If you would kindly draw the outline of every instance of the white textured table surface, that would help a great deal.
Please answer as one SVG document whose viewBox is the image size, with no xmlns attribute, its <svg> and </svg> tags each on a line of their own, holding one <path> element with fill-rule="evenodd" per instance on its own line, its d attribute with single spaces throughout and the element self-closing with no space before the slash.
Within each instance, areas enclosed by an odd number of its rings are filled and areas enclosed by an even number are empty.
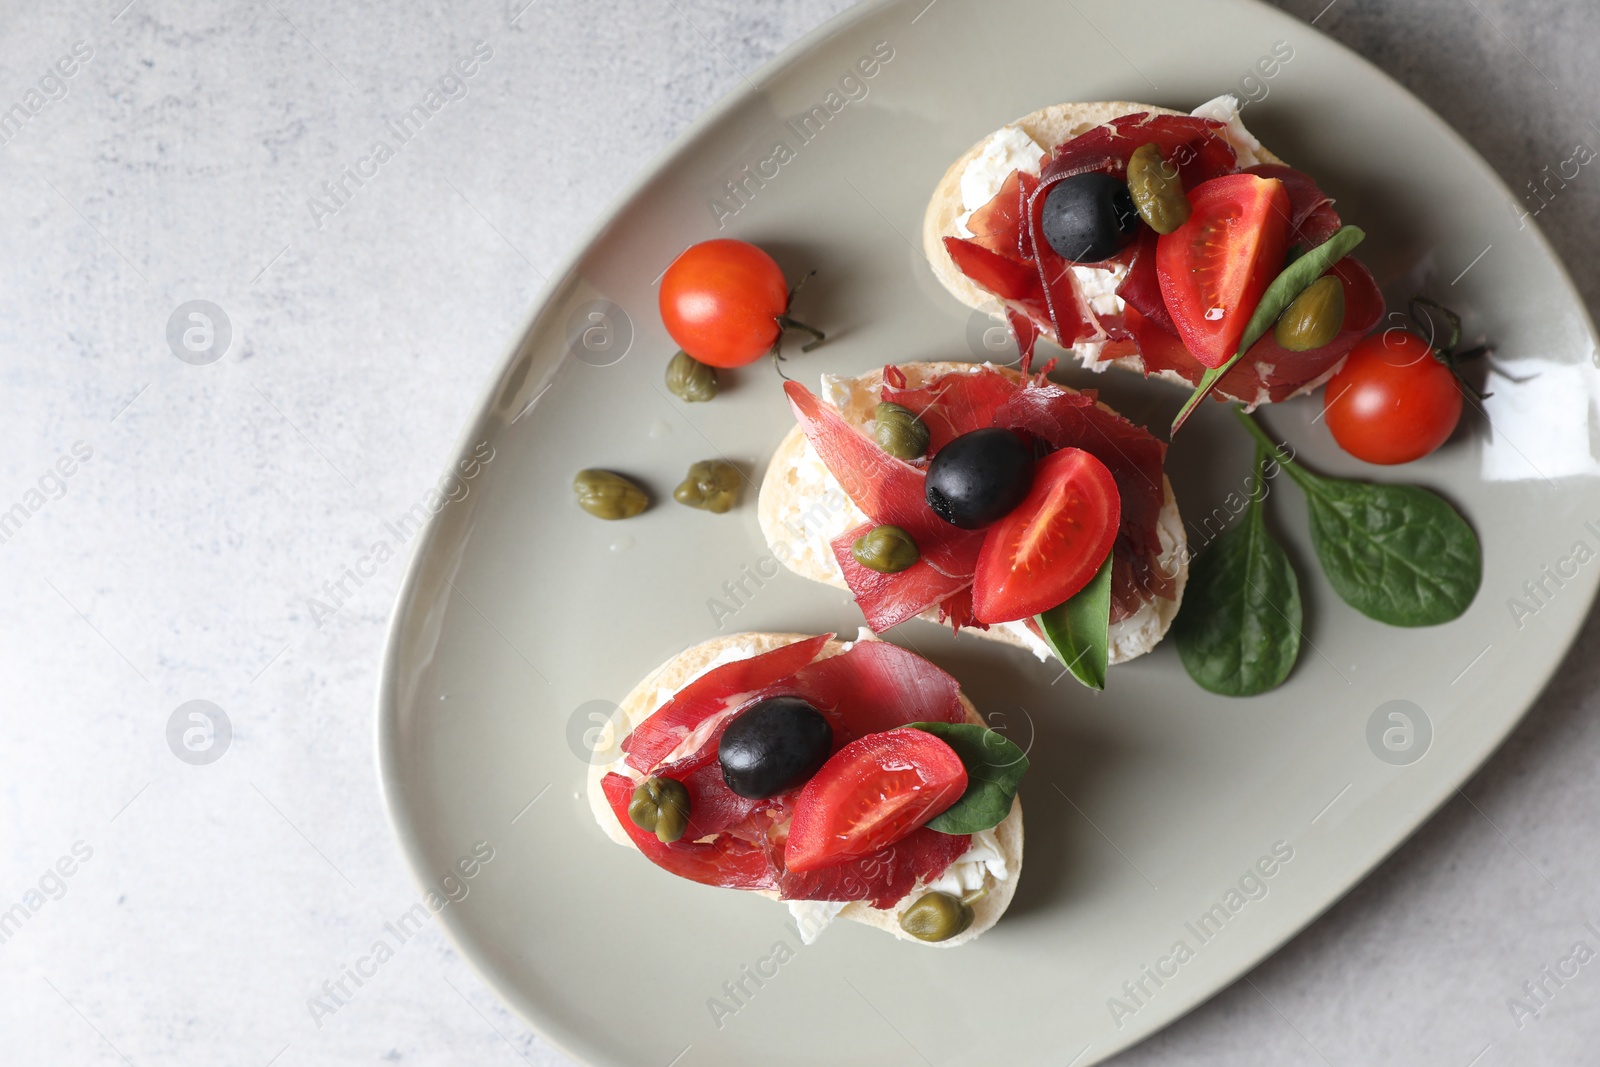
<svg viewBox="0 0 1600 1067">
<path fill-rule="evenodd" d="M 1 127 L 0 323 L 0 855 L 0 1005 L 0 1058 L 8 1064 L 566 1063 L 510 1016 L 430 926 L 358 986 L 342 975 L 417 894 L 393 842 L 376 784 L 372 703 L 384 623 L 409 550 L 385 526 L 424 496 L 548 273 L 639 167 L 741 76 L 845 5 L 844 0 L 664 0 L 417 3 L 149 0 L 10 4 L 0 16 L 0 105 L 21 104 Z M 1117 1062 L 1131 1064 L 1460 1064 L 1433 1051 L 1440 1034 L 1484 1050 L 1476 1065 L 1593 1063 L 1600 1034 L 1600 961 L 1556 985 L 1543 977 L 1581 942 L 1600 952 L 1599 626 L 1592 621 L 1556 682 L 1485 771 L 1356 891 L 1243 982 Z M 1516 190 L 1600 139 L 1600 8 L 1526 0 L 1286 0 L 1286 8 L 1372 57 L 1456 125 Z M 1539 216 L 1593 309 L 1600 305 L 1600 179 L 1587 168 Z M 382 163 L 362 163 L 382 123 L 420 99 L 482 40 L 489 44 L 423 131 Z M 232 329 L 225 356 L 206 365 L 179 361 L 166 337 L 175 309 L 196 298 L 219 305 Z M 176 759 L 168 722 L 189 730 L 193 699 L 223 708 L 233 736 L 214 735 L 209 766 Z M 382 539 L 399 552 L 357 583 L 344 576 Z M 349 166 L 370 174 L 336 201 L 321 188 Z"/>
</svg>

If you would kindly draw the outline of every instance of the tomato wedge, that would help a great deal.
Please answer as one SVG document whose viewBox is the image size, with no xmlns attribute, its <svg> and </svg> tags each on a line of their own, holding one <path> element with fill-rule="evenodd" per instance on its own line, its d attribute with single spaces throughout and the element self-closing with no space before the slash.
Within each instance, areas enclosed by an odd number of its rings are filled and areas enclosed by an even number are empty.
<svg viewBox="0 0 1600 1067">
<path fill-rule="evenodd" d="M 784 854 L 784 866 L 791 871 L 811 871 L 868 856 L 904 838 L 954 803 L 966 789 L 968 776 L 955 750 L 934 735 L 910 727 L 869 734 L 839 749 L 805 786 L 797 800 Z"/>
<path fill-rule="evenodd" d="M 1292 217 L 1289 194 L 1281 180 L 1243 173 L 1214 178 L 1190 192 L 1191 218 L 1176 230 L 1158 238 L 1156 268 L 1164 303 L 1187 349 L 1207 368 L 1218 368 L 1233 355 L 1265 289 L 1283 268 Z"/>
<path fill-rule="evenodd" d="M 1120 525 L 1121 501 L 1113 475 L 1101 461 L 1082 449 L 1064 448 L 1038 462 L 1032 490 L 1019 506 L 989 529 L 979 555 L 973 591 L 974 615 L 985 624 L 1027 619 L 1062 603 L 1089 583 L 1110 551 Z"/>
</svg>

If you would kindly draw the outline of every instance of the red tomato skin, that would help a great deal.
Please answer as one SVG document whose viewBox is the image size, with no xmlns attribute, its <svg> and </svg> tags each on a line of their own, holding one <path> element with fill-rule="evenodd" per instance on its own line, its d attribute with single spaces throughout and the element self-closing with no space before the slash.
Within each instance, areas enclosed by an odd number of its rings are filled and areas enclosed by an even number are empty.
<svg viewBox="0 0 1600 1067">
<path fill-rule="evenodd" d="M 755 245 L 732 239 L 715 239 L 688 247 L 668 268 L 660 282 L 659 307 L 664 324 L 673 340 L 694 359 L 718 367 L 736 367 L 755 361 L 770 350 L 782 331 L 777 319 L 787 311 L 788 288 L 781 269 L 771 256 Z"/>
<path fill-rule="evenodd" d="M 1408 463 L 1432 453 L 1450 437 L 1459 421 L 1463 403 L 1461 389 L 1450 370 L 1434 356 L 1427 342 L 1417 335 L 1396 327 L 1365 338 L 1353 349 L 1343 366 L 1328 382 L 1324 392 L 1324 417 L 1337 443 L 1348 453 L 1370 464 L 1389 465 Z"/>
<path fill-rule="evenodd" d="M 1290 233 L 1291 201 L 1282 181 L 1242 173 L 1210 179 L 1190 191 L 1191 218 L 1176 230 L 1157 239 L 1156 265 L 1163 301 L 1188 351 L 1207 368 L 1218 368 L 1235 354 L 1244 330 L 1266 288 L 1283 268 Z M 1249 262 L 1236 265 L 1245 272 L 1237 292 L 1216 294 L 1232 302 L 1218 319 L 1207 319 L 1208 308 L 1193 306 L 1199 272 L 1194 265 L 1194 246 L 1209 224 L 1230 211 L 1253 206 L 1259 210 L 1260 220 Z"/>
<path fill-rule="evenodd" d="M 974 616 L 985 625 L 1026 619 L 1059 605 L 1089 583 L 1112 548 L 1120 526 L 1121 499 L 1113 476 L 1103 463 L 1087 451 L 1067 447 L 1050 454 L 1038 464 L 1032 489 L 1021 504 L 989 529 L 978 558 L 973 590 Z M 1081 533 L 1070 554 L 1040 559 L 1015 559 L 1018 542 L 1029 535 L 1048 536 L 1049 526 L 1039 527 L 1040 519 L 1064 517 L 1073 525 L 1094 524 Z"/>
<path fill-rule="evenodd" d="M 810 871 L 871 855 L 909 835 L 956 802 L 968 786 L 967 772 L 953 749 L 945 742 L 925 731 L 907 727 L 862 736 L 839 750 L 804 786 L 797 800 L 784 853 L 784 865 L 790 871 Z M 864 832 L 854 832 L 863 824 L 860 818 L 841 826 L 852 806 L 879 819 Z"/>
</svg>

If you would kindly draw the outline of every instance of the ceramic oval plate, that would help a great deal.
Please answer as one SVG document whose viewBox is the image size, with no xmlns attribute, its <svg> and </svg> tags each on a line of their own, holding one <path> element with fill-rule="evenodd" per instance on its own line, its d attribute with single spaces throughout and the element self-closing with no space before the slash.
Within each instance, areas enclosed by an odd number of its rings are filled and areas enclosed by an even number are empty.
<svg viewBox="0 0 1600 1067">
<path fill-rule="evenodd" d="M 549 291 L 462 442 L 458 475 L 419 549 L 393 618 L 379 704 L 385 793 L 404 849 L 461 951 L 536 1029 L 575 1058 L 595 1065 L 1090 1064 L 1151 1033 L 1235 980 L 1336 900 L 1425 819 L 1494 748 L 1542 689 L 1587 611 L 1600 574 L 1595 337 L 1567 277 L 1515 198 L 1449 128 L 1385 76 L 1304 24 L 1246 0 L 915 1 L 866 4 L 807 37 L 685 133 L 619 203 Z M 581 794 L 596 726 L 644 673 L 688 645 L 737 629 L 854 633 L 860 618 L 846 596 L 778 569 L 758 532 L 753 488 L 726 516 L 687 509 L 669 498 L 691 461 L 726 455 L 755 480 L 792 418 L 769 367 L 748 367 L 712 404 L 682 405 L 661 384 L 671 345 L 657 317 L 654 281 L 683 246 L 721 234 L 768 247 L 793 279 L 815 268 L 801 303 L 831 341 L 787 366 L 806 381 L 904 360 L 984 357 L 987 326 L 941 290 L 916 247 L 924 203 L 950 161 L 993 128 L 1049 102 L 1133 98 L 1186 109 L 1230 89 L 1250 99 L 1244 119 L 1274 151 L 1315 176 L 1370 237 L 1362 253 L 1393 298 L 1421 289 L 1467 313 L 1468 331 L 1496 341 L 1494 395 L 1439 454 L 1396 471 L 1365 467 L 1339 452 L 1306 399 L 1266 410 L 1263 421 L 1324 473 L 1424 483 L 1455 501 L 1481 534 L 1484 586 L 1467 615 L 1443 627 L 1402 631 L 1367 620 L 1334 596 L 1309 550 L 1303 498 L 1285 482 L 1267 504 L 1302 578 L 1307 644 L 1287 685 L 1252 700 L 1208 696 L 1188 679 L 1170 642 L 1112 674 L 1098 697 L 1023 652 L 913 622 L 890 635 L 943 665 L 1029 752 L 1026 865 L 1013 907 L 995 930 L 959 951 L 931 950 L 845 923 L 803 947 L 780 904 L 676 880 L 604 837 Z M 1182 432 L 1168 464 L 1193 539 L 1213 537 L 1249 470 L 1250 443 L 1220 405 L 1209 405 Z M 599 523 L 571 503 L 572 473 L 590 465 L 631 473 L 659 502 L 630 522 Z M 1164 427 L 1183 398 L 1177 389 L 1113 370 L 1091 382 L 1134 420 Z"/>
</svg>

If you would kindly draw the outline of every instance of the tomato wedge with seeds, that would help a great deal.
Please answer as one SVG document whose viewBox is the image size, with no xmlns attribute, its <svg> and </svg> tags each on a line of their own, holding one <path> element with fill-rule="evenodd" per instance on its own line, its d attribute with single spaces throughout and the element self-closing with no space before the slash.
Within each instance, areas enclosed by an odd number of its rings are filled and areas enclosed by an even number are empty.
<svg viewBox="0 0 1600 1067">
<path fill-rule="evenodd" d="M 784 866 L 791 871 L 811 871 L 868 856 L 908 836 L 958 800 L 967 787 L 967 772 L 953 748 L 932 734 L 912 728 L 901 728 L 862 736 L 839 750 L 805 786 L 797 800 L 784 854 Z"/>
<path fill-rule="evenodd" d="M 1292 219 L 1290 197 L 1282 181 L 1241 172 L 1206 181 L 1190 192 L 1191 218 L 1176 230 L 1157 239 L 1156 268 L 1164 303 L 1187 349 L 1207 368 L 1218 368 L 1233 355 L 1265 289 L 1283 268 Z"/>
<path fill-rule="evenodd" d="M 988 624 L 1026 619 L 1059 605 L 1088 584 L 1106 558 L 1116 538 L 1121 518 L 1121 502 L 1114 477 L 1105 465 L 1087 451 L 1065 447 L 1045 457 L 1037 466 L 1032 490 L 1019 506 L 989 529 L 979 555 L 973 591 L 973 613 L 980 622 Z"/>
</svg>

